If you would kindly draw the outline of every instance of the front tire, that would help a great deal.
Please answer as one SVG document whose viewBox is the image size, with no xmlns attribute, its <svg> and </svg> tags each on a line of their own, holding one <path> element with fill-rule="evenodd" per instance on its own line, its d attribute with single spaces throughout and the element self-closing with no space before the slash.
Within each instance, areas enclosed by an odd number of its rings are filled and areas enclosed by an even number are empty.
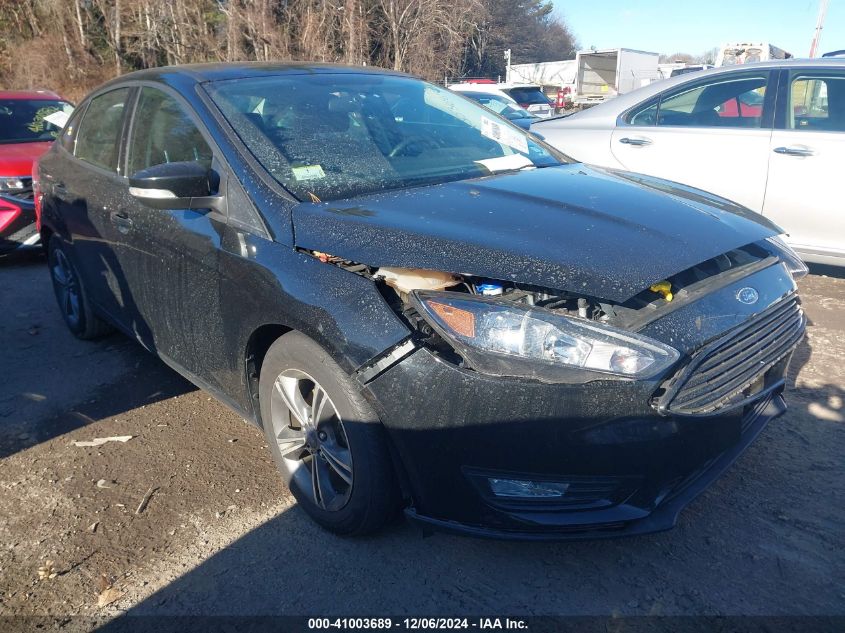
<svg viewBox="0 0 845 633">
<path fill-rule="evenodd" d="M 298 502 L 314 521 L 329 531 L 346 535 L 361 535 L 377 530 L 390 520 L 398 508 L 400 497 L 383 427 L 374 412 L 348 376 L 319 345 L 299 332 L 291 332 L 281 337 L 270 347 L 263 361 L 259 383 L 261 416 L 266 437 L 276 463 Z"/>
<path fill-rule="evenodd" d="M 96 314 L 86 292 L 84 283 L 72 261 L 69 248 L 58 236 L 53 236 L 48 243 L 48 264 L 55 294 L 62 317 L 69 330 L 78 338 L 88 340 L 98 338 L 110 332 L 113 328 Z"/>
</svg>

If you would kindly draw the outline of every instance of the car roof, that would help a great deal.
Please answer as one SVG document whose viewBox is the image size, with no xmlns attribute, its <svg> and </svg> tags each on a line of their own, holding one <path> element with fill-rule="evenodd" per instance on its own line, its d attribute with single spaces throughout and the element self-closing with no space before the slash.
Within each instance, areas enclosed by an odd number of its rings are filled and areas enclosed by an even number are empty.
<svg viewBox="0 0 845 633">
<path fill-rule="evenodd" d="M 62 98 L 56 93 L 52 91 L 39 89 L 39 90 L 18 91 L 8 90 L 0 90 L 0 99 L 15 100 L 61 100 Z"/>
<path fill-rule="evenodd" d="M 503 90 L 501 91 L 519 88 L 540 89 L 540 86 L 533 84 L 493 83 L 484 83 L 462 82 L 463 83 L 450 84 L 448 88 L 466 91 Z"/>
<path fill-rule="evenodd" d="M 501 89 L 499 85 L 491 84 L 482 84 L 463 83 L 459 84 L 453 84 L 447 87 L 452 91 L 462 93 L 477 93 L 486 94 L 499 97 L 514 105 L 518 105 L 515 99 L 505 91 Z"/>
<path fill-rule="evenodd" d="M 502 89 L 513 89 L 518 88 L 537 89 L 541 89 L 541 86 L 536 84 L 523 84 L 505 83 L 501 83 L 496 86 Z"/>
<path fill-rule="evenodd" d="M 794 59 L 777 60 L 719 67 L 681 74 L 670 78 L 657 81 L 566 117 L 539 122 L 542 127 L 561 125 L 579 126 L 584 124 L 597 125 L 599 121 L 610 120 L 615 121 L 619 115 L 634 106 L 672 88 L 708 77 L 750 70 L 763 70 L 796 68 L 845 70 L 845 58 Z"/>
<path fill-rule="evenodd" d="M 200 83 L 234 79 L 253 78 L 265 76 L 325 73 L 329 74 L 334 73 L 371 75 L 376 74 L 400 76 L 410 76 L 404 73 L 367 66 L 355 66 L 336 64 L 309 62 L 224 62 L 219 63 L 201 63 L 159 67 L 141 70 L 126 74 L 107 82 L 103 87 L 117 85 L 129 81 L 155 81 L 171 84 L 186 80 Z"/>
</svg>

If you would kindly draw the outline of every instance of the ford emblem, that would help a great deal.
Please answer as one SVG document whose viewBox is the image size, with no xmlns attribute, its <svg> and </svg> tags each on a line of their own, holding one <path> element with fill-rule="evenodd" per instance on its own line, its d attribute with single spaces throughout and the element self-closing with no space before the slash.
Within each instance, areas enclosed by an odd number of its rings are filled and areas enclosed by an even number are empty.
<svg viewBox="0 0 845 633">
<path fill-rule="evenodd" d="M 758 291 L 753 288 L 749 287 L 745 287 L 738 290 L 736 294 L 736 297 L 738 301 L 744 304 L 749 305 L 755 304 L 759 300 L 759 295 Z"/>
</svg>

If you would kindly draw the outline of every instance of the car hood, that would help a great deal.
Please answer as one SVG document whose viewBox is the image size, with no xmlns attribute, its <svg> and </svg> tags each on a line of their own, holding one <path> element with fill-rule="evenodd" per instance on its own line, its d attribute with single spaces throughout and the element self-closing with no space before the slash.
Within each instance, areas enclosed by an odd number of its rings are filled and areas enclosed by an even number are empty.
<svg viewBox="0 0 845 633">
<path fill-rule="evenodd" d="M 296 246 L 323 252 L 368 265 L 431 269 L 577 292 L 621 303 L 654 283 L 725 252 L 778 233 L 777 227 L 739 206 L 709 194 L 660 179 L 572 164 L 389 192 L 324 203 L 300 203 L 293 212 Z"/>
<path fill-rule="evenodd" d="M 0 176 L 30 176 L 32 172 L 33 162 L 49 149 L 51 142 L 34 142 L 7 144 L 0 144 Z"/>
</svg>

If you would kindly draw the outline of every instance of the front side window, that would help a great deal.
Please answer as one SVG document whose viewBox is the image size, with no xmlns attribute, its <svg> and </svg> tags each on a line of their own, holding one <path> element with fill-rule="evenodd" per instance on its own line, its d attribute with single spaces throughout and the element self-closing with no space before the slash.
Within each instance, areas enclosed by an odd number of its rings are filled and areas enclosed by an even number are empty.
<svg viewBox="0 0 845 633">
<path fill-rule="evenodd" d="M 449 91 L 411 78 L 378 75 L 326 74 L 283 76 L 218 81 L 209 85 L 210 95 L 245 144 L 268 172 L 299 199 L 331 200 L 385 190 L 474 178 L 504 171 L 560 165 L 566 157 L 532 140 L 524 131 L 492 115 L 488 110 Z"/>
<path fill-rule="evenodd" d="M 7 144 L 52 141 L 57 137 L 62 128 L 62 124 L 51 120 L 51 116 L 59 112 L 63 112 L 68 115 L 73 111 L 73 107 L 70 103 L 59 100 L 25 99 L 0 99 L 0 144 Z"/>
<path fill-rule="evenodd" d="M 77 134 L 75 156 L 94 165 L 116 172 L 118 167 L 119 139 L 121 134 L 126 100 L 129 93 L 129 88 L 122 88 L 105 93 L 96 97 L 91 101 L 85 113 Z"/>
<path fill-rule="evenodd" d="M 198 128 L 176 99 L 158 89 L 143 87 L 135 113 L 130 145 L 127 173 L 132 174 L 140 170 L 156 165 L 173 162 L 196 161 L 207 167 L 211 166 L 212 152 Z"/>
<path fill-rule="evenodd" d="M 757 128 L 761 126 L 767 79 L 765 75 L 737 78 L 698 85 L 661 96 L 657 103 L 651 102 L 632 112 L 628 117 L 628 123 L 634 125 L 649 125 L 691 127 L 734 127 Z"/>
<path fill-rule="evenodd" d="M 798 76 L 792 79 L 790 94 L 789 129 L 816 131 L 845 132 L 845 76 L 832 75 L 828 76 Z"/>
</svg>

